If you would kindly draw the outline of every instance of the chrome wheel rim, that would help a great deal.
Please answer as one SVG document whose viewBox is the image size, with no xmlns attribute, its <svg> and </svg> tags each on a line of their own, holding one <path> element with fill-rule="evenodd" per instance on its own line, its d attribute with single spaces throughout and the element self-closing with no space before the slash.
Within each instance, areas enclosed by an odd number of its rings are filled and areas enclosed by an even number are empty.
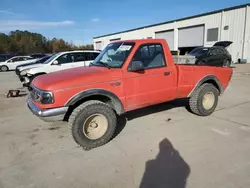
<svg viewBox="0 0 250 188">
<path fill-rule="evenodd" d="M 210 110 L 213 106 L 215 101 L 215 95 L 211 92 L 206 93 L 203 97 L 203 101 L 202 102 L 203 106 L 206 110 Z"/>
<path fill-rule="evenodd" d="M 106 117 L 104 115 L 100 114 L 94 114 L 90 116 L 85 120 L 85 121 L 83 125 L 83 132 L 86 137 L 92 140 L 95 140 L 101 138 L 106 132 L 108 128 L 108 121 Z"/>
</svg>

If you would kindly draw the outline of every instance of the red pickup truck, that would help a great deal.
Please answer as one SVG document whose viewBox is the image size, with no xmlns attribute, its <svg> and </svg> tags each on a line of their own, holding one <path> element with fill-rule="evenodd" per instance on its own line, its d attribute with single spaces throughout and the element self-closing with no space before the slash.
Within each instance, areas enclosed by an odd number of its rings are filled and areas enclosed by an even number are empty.
<svg viewBox="0 0 250 188">
<path fill-rule="evenodd" d="M 27 101 L 29 109 L 37 116 L 46 121 L 54 121 L 63 120 L 68 117 L 70 130 L 75 141 L 85 149 L 89 149 L 100 146 L 108 142 L 112 137 L 115 131 L 117 124 L 117 116 L 129 111 L 140 108 L 180 98 L 189 98 L 189 105 L 193 113 L 202 116 L 207 116 L 214 112 L 218 102 L 218 98 L 228 86 L 232 75 L 232 69 L 228 67 L 198 66 L 192 65 L 175 65 L 174 61 L 166 41 L 161 39 L 152 39 L 150 40 L 134 40 L 120 41 L 109 44 L 95 60 L 87 67 L 75 68 L 40 76 L 33 80 L 32 85 L 32 90 Z"/>
</svg>

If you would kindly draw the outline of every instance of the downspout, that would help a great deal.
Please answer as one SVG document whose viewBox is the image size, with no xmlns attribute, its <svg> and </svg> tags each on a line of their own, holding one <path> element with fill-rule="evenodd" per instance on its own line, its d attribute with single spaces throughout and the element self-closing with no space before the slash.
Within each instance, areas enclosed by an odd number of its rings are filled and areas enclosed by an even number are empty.
<svg viewBox="0 0 250 188">
<path fill-rule="evenodd" d="M 242 52 L 242 59 L 244 59 L 245 44 L 246 40 L 246 31 L 247 27 L 246 29 L 247 22 L 248 10 L 248 6 L 246 6 L 245 17 L 244 27 L 243 36 Z"/>
<path fill-rule="evenodd" d="M 223 19 L 224 11 L 222 11 L 221 14 L 220 29 L 220 33 L 219 40 L 221 41 L 222 40 L 222 36 L 223 24 Z"/>
</svg>

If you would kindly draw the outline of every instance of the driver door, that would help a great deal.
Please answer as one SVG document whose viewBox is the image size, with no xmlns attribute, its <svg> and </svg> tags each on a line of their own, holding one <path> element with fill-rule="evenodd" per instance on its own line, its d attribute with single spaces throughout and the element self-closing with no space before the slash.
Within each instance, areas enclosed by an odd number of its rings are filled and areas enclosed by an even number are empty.
<svg viewBox="0 0 250 188">
<path fill-rule="evenodd" d="M 176 95 L 175 80 L 174 67 L 168 67 L 167 64 L 162 46 L 156 43 L 157 44 L 148 44 L 140 46 L 137 50 L 132 59 L 132 61 L 141 61 L 144 65 L 144 71 L 130 72 L 129 69 L 129 65 L 127 72 L 124 72 L 124 90 L 126 94 L 126 99 L 127 107 L 126 105 L 127 110 L 130 110 L 163 102 L 173 99 Z"/>
</svg>

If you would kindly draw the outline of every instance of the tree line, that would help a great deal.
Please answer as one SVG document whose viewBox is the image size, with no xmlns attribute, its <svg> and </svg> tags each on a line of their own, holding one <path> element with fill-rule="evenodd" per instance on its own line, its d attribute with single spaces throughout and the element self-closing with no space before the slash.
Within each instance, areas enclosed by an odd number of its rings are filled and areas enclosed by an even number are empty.
<svg viewBox="0 0 250 188">
<path fill-rule="evenodd" d="M 15 30 L 17 31 L 12 31 L 8 34 L 0 33 L 0 54 L 9 54 L 22 55 L 26 55 L 34 53 L 55 53 L 63 51 L 74 50 L 94 49 L 92 44 L 86 45 L 77 46 L 58 38 L 49 39 L 42 35 L 42 34 L 25 31 Z"/>
</svg>

